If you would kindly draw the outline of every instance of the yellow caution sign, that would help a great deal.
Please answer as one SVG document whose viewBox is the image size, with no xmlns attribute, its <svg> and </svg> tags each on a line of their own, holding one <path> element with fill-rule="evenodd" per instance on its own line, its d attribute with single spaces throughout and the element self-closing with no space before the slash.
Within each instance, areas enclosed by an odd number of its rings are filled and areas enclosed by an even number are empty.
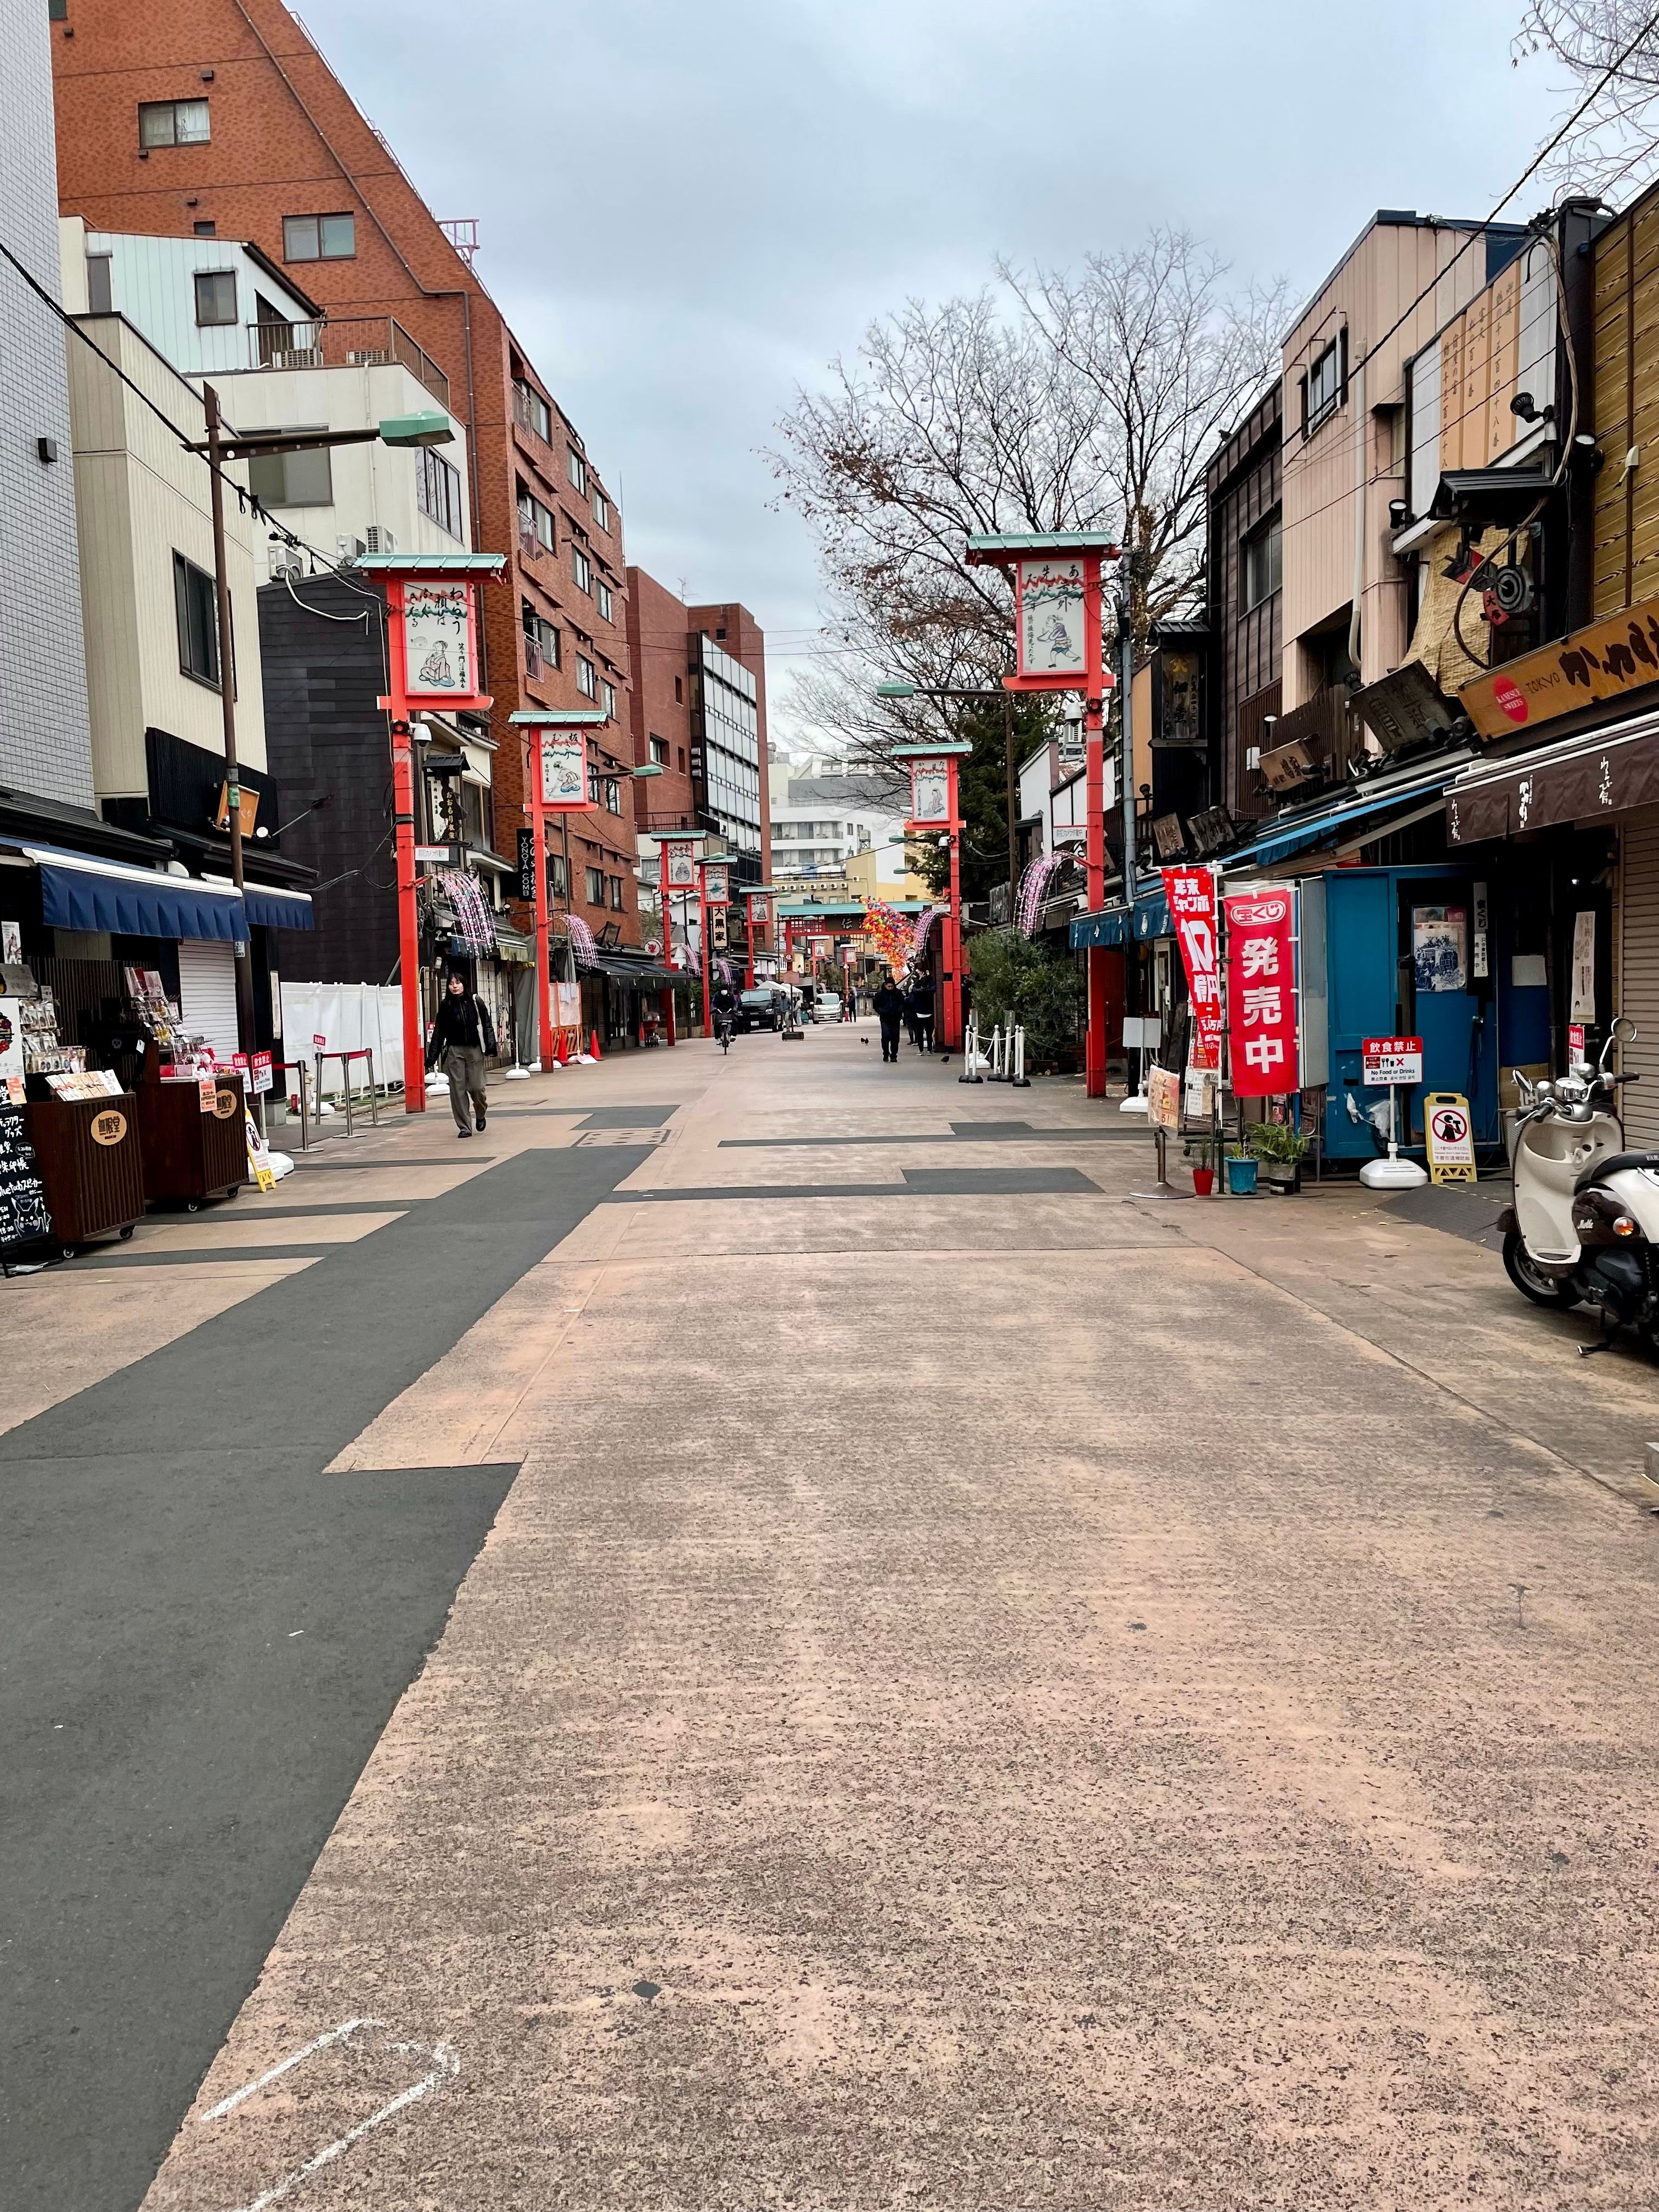
<svg viewBox="0 0 1659 2212">
<path fill-rule="evenodd" d="M 1462 1094 L 1434 1092 L 1426 1094 L 1424 1100 L 1425 1131 L 1431 1181 L 1435 1184 L 1477 1181 L 1472 1123 L 1468 1100 Z"/>
</svg>

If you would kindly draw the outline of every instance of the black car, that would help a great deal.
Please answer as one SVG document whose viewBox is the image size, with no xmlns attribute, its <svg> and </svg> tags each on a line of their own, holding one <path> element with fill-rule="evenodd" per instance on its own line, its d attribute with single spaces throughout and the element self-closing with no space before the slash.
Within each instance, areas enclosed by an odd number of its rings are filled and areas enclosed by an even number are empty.
<svg viewBox="0 0 1659 2212">
<path fill-rule="evenodd" d="M 761 985 L 742 992 L 738 996 L 738 1028 L 744 1032 L 757 1030 L 776 1030 L 781 1026 L 784 994 L 770 985 Z"/>
</svg>

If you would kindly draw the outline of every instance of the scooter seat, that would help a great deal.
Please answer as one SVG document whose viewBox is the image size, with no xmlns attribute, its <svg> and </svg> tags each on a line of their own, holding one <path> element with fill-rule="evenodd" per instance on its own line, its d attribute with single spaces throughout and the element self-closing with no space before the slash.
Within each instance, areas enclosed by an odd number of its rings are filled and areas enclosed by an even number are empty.
<svg viewBox="0 0 1659 2212">
<path fill-rule="evenodd" d="M 1639 1169 L 1659 1170 L 1659 1152 L 1619 1152 L 1594 1163 L 1581 1174 L 1574 1186 L 1576 1191 L 1582 1191 L 1604 1182 L 1614 1174 L 1626 1170 Z"/>
</svg>

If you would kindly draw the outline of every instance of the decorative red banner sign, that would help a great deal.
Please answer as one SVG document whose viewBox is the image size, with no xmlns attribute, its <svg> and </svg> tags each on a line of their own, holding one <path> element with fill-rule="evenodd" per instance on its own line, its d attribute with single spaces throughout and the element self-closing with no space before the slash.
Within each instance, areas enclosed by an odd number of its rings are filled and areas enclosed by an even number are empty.
<svg viewBox="0 0 1659 2212">
<path fill-rule="evenodd" d="M 1208 869 L 1176 867 L 1162 870 L 1165 896 L 1175 933 L 1181 946 L 1195 1030 L 1189 1064 L 1195 1069 L 1212 1072 L 1219 1070 L 1222 1020 L 1214 879 Z"/>
<path fill-rule="evenodd" d="M 1288 888 L 1274 887 L 1228 896 L 1224 901 L 1227 933 L 1227 1018 L 1233 1092 L 1237 1097 L 1278 1096 L 1299 1089 L 1294 947 L 1292 930 L 1293 892 Z"/>
</svg>

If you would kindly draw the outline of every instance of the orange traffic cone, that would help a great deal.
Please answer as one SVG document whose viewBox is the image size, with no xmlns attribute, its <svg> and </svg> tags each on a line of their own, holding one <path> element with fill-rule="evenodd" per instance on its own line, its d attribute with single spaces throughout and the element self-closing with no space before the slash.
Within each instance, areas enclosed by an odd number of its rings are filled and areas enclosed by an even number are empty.
<svg viewBox="0 0 1659 2212">
<path fill-rule="evenodd" d="M 557 1063 L 562 1067 L 567 1066 L 568 1062 L 568 1034 L 562 1029 L 558 1034 L 557 1048 Z"/>
<path fill-rule="evenodd" d="M 591 1031 L 590 1053 L 592 1059 L 597 1062 L 602 1056 L 596 1027 Z"/>
</svg>

